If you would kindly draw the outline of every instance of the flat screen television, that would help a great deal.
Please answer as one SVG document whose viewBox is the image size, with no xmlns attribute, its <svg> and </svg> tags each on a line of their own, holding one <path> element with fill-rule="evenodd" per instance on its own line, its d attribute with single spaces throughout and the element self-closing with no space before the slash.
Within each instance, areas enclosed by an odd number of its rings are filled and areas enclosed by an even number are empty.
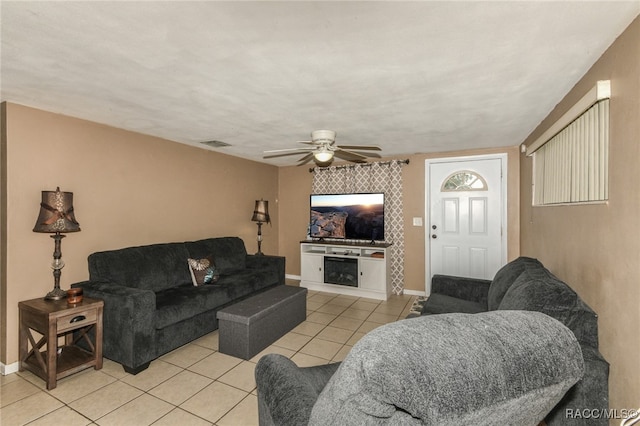
<svg viewBox="0 0 640 426">
<path fill-rule="evenodd" d="M 310 237 L 315 238 L 348 239 L 358 240 L 384 241 L 384 193 L 351 193 L 349 194 L 311 194 L 310 199 Z"/>
</svg>

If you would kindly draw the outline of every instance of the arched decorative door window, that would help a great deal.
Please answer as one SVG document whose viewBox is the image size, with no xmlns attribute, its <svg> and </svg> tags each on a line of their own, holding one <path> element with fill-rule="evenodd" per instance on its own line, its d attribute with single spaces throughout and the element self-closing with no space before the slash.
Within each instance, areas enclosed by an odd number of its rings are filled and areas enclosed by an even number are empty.
<svg viewBox="0 0 640 426">
<path fill-rule="evenodd" d="M 441 189 L 444 192 L 469 191 L 488 191 L 488 186 L 486 180 L 481 176 L 474 172 L 466 170 L 461 171 L 457 171 L 446 178 L 443 183 Z"/>
</svg>

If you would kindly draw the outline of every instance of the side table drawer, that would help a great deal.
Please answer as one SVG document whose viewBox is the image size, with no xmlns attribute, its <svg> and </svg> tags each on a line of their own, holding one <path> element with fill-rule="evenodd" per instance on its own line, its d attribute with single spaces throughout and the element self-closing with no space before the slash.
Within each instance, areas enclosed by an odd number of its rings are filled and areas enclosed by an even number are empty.
<svg viewBox="0 0 640 426">
<path fill-rule="evenodd" d="M 59 334 L 67 330 L 72 329 L 78 328 L 85 325 L 95 323 L 97 318 L 97 309 L 91 309 L 89 310 L 80 312 L 70 315 L 63 316 L 57 319 L 57 328 Z"/>
</svg>

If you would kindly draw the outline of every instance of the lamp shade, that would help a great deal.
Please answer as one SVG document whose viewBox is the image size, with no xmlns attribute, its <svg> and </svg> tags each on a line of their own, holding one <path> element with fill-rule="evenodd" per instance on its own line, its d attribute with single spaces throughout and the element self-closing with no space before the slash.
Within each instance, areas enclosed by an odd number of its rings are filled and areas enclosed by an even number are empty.
<svg viewBox="0 0 640 426">
<path fill-rule="evenodd" d="M 270 223 L 270 219 L 268 211 L 268 201 L 262 200 L 255 200 L 255 206 L 252 219 L 250 220 L 257 222 L 263 222 Z"/>
<path fill-rule="evenodd" d="M 59 187 L 54 191 L 42 191 L 42 201 L 40 205 L 40 211 L 33 232 L 56 233 L 76 232 L 80 230 L 79 224 L 74 217 L 73 198 L 73 193 L 69 192 L 62 192 Z"/>
</svg>

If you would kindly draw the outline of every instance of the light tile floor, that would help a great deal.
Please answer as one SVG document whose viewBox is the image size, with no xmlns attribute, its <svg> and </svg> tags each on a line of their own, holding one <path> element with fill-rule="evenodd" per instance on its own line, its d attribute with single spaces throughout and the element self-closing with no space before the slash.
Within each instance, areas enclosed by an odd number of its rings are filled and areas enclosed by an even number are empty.
<svg viewBox="0 0 640 426">
<path fill-rule="evenodd" d="M 106 359 L 102 370 L 89 369 L 59 381 L 55 390 L 46 391 L 44 381 L 29 372 L 22 372 L 0 377 L 0 424 L 9 426 L 20 425 L 116 425 L 120 426 L 167 425 L 228 425 L 251 426 L 258 424 L 257 401 L 254 368 L 261 356 L 267 353 L 280 353 L 290 358 L 299 366 L 317 365 L 342 360 L 354 344 L 367 332 L 381 325 L 407 317 L 415 296 L 394 296 L 384 301 L 309 291 L 307 299 L 307 320 L 250 360 L 246 361 L 218 352 L 218 331 L 214 332 L 175 350 L 152 362 L 149 368 L 135 376 L 125 373 L 119 364 Z"/>
</svg>

